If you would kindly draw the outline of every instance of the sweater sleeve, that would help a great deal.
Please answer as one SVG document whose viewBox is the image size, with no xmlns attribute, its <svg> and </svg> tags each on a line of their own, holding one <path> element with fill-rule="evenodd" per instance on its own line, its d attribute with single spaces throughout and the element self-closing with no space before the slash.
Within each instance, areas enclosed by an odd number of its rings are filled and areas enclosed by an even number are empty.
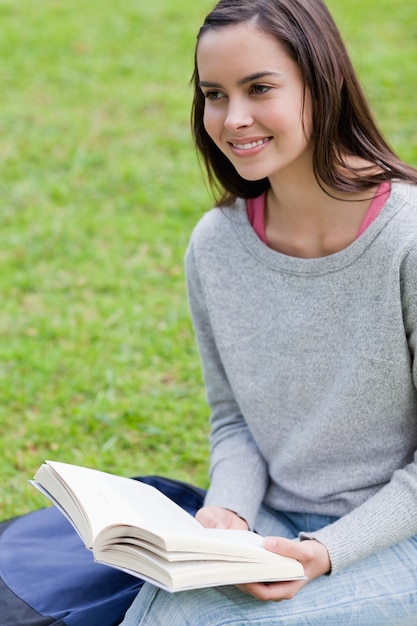
<svg viewBox="0 0 417 626">
<path fill-rule="evenodd" d="M 316 539 L 327 547 L 332 565 L 332 574 L 349 564 L 417 534 L 417 450 L 413 458 L 408 464 L 394 472 L 392 479 L 367 501 L 334 523 L 314 533 L 300 533 L 300 539 Z M 403 261 L 402 273 L 400 281 L 405 332 L 409 348 L 411 372 L 417 395 L 417 248 L 415 246 Z"/>
<path fill-rule="evenodd" d="M 265 493 L 268 481 L 266 465 L 241 413 L 222 363 L 210 322 L 210 318 L 198 269 L 192 239 L 186 255 L 186 269 L 189 304 L 202 365 L 208 403 L 211 411 L 211 433 L 210 486 L 205 500 L 206 505 L 219 506 L 233 511 L 246 520 L 252 529 L 256 515 Z"/>
</svg>

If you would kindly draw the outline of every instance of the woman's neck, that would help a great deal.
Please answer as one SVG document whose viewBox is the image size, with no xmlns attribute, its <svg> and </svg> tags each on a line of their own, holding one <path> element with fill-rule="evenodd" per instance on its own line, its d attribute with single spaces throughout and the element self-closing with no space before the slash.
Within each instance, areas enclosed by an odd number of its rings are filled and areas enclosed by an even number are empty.
<svg viewBox="0 0 417 626">
<path fill-rule="evenodd" d="M 330 255 L 345 248 L 355 240 L 360 226 L 374 195 L 376 188 L 363 192 L 353 193 L 330 192 L 321 187 L 313 176 L 297 184 L 286 184 L 284 180 L 277 184 L 272 184 L 267 194 L 265 213 L 265 229 L 267 242 L 270 247 L 287 255 L 303 258 L 316 258 Z"/>
</svg>

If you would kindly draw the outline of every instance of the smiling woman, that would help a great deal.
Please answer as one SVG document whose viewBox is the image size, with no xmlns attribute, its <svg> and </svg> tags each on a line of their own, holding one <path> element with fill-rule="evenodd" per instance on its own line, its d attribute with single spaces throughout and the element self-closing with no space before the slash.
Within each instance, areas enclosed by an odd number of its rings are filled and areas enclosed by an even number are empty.
<svg viewBox="0 0 417 626">
<path fill-rule="evenodd" d="M 219 191 L 219 205 L 202 218 L 192 234 L 186 257 L 189 300 L 202 363 L 211 413 L 211 480 L 204 506 L 196 514 L 205 527 L 255 530 L 266 537 L 263 547 L 301 562 L 306 579 L 271 583 L 255 582 L 234 588 L 207 589 L 170 595 L 146 584 L 127 613 L 122 626 L 194 626 L 304 625 L 413 626 L 417 599 L 417 359 L 417 171 L 400 160 L 389 147 L 374 120 L 336 26 L 322 0 L 221 0 L 208 16 L 199 32 L 195 57 L 193 119 L 194 137 L 212 182 Z"/>
<path fill-rule="evenodd" d="M 283 3 L 283 12 L 289 10 L 289 19 L 274 19 L 274 10 L 266 3 L 264 12 L 259 12 L 259 3 L 249 5 L 231 1 L 227 9 L 221 3 L 207 18 L 200 31 L 197 55 L 204 44 L 203 35 L 209 32 L 211 36 L 225 27 L 256 27 L 259 36 L 272 36 L 272 43 L 282 51 L 297 64 L 303 85 L 312 95 L 312 117 L 314 121 L 314 155 L 313 164 L 318 177 L 333 188 L 348 191 L 370 188 L 384 179 L 384 175 L 379 168 L 361 172 L 362 160 L 359 165 L 359 176 L 354 176 L 358 165 L 346 163 L 346 156 L 352 154 L 372 163 L 385 164 L 386 168 L 397 171 L 400 178 L 414 176 L 409 168 L 395 157 L 375 124 L 366 99 L 342 40 L 328 11 L 322 11 L 315 6 L 305 12 L 299 2 L 289 8 Z M 246 181 L 238 175 L 234 176 L 228 160 L 221 157 L 209 137 L 203 122 L 206 107 L 205 96 L 199 88 L 200 80 L 200 68 L 196 62 L 194 81 L 193 127 L 196 143 L 204 158 L 211 182 L 216 189 L 219 182 L 220 201 L 233 202 L 236 197 L 255 197 L 269 186 L 269 181 Z M 229 55 L 221 58 L 221 66 L 229 64 L 232 58 L 236 63 L 245 50 L 247 41 L 240 41 L 238 51 L 231 45 Z M 222 43 L 226 49 L 228 44 L 222 36 Z"/>
</svg>

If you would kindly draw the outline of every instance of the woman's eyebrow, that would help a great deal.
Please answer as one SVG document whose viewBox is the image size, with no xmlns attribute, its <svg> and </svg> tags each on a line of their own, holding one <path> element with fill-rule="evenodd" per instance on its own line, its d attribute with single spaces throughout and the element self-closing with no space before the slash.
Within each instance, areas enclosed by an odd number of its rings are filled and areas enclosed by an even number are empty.
<svg viewBox="0 0 417 626">
<path fill-rule="evenodd" d="M 249 82 L 270 76 L 273 76 L 278 77 L 282 75 L 278 72 L 274 71 L 261 71 L 249 75 L 243 78 L 238 81 L 238 84 L 241 85 L 245 84 Z"/>
<path fill-rule="evenodd" d="M 198 82 L 200 89 L 201 87 L 212 88 L 221 88 L 221 85 L 217 83 L 214 83 L 206 81 L 199 81 L 199 84 Z"/>
<path fill-rule="evenodd" d="M 282 75 L 278 72 L 272 71 L 261 71 L 249 75 L 242 78 L 237 81 L 237 85 L 243 85 L 247 83 L 252 81 L 261 79 L 269 76 L 273 76 L 278 77 Z M 219 83 L 217 83 L 206 81 L 199 81 L 199 87 L 212 88 L 219 88 L 223 86 Z"/>
</svg>

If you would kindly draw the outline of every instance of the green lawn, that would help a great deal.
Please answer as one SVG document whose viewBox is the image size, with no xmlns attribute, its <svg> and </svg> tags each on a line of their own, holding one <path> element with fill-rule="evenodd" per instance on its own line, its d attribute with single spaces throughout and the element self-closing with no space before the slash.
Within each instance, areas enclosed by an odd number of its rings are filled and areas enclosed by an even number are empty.
<svg viewBox="0 0 417 626">
<path fill-rule="evenodd" d="M 1 456 L 0 519 L 46 505 L 44 499 L 26 484 L 44 458 L 73 462 L 123 474 L 161 473 L 207 485 L 207 412 L 198 359 L 190 325 L 184 287 L 183 256 L 192 227 L 211 203 L 193 148 L 189 132 L 190 86 L 194 41 L 201 19 L 213 3 L 206 0 L 125 0 L 117 4 L 101 0 L 0 0 L 2 96 L 0 102 L 1 221 L 0 400 Z M 393 146 L 406 159 L 417 165 L 417 128 L 415 122 L 415 69 L 417 65 L 417 6 L 389 1 L 332 0 L 332 4 L 379 120 Z"/>
</svg>

